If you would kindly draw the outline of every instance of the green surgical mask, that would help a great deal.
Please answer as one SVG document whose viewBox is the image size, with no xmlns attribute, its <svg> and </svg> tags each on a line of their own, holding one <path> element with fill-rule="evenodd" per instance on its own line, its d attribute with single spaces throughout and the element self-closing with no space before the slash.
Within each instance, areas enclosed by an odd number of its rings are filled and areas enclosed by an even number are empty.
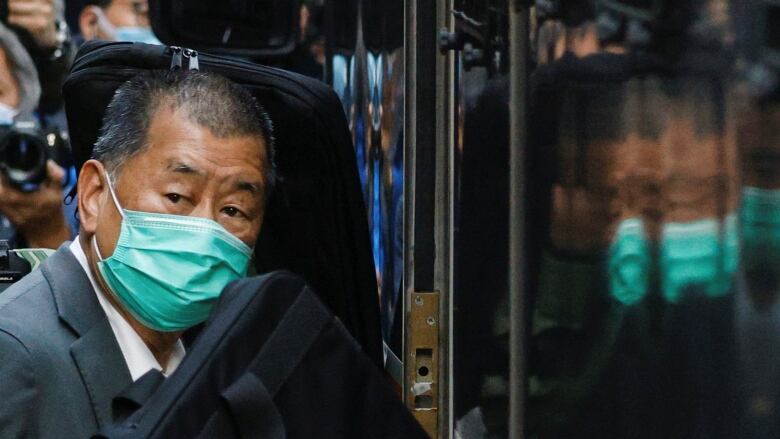
<svg viewBox="0 0 780 439">
<path fill-rule="evenodd" d="M 613 298 L 626 305 L 632 305 L 643 299 L 647 294 L 650 276 L 651 260 L 651 250 L 643 222 L 640 218 L 629 218 L 620 223 L 609 251 L 607 265 L 609 280 L 610 292 Z"/>
<path fill-rule="evenodd" d="M 721 225 L 715 218 L 685 223 L 669 223 L 663 226 L 660 251 L 660 263 L 662 290 L 666 300 L 671 303 L 679 302 L 685 290 L 692 287 L 700 290 L 709 297 L 718 297 L 728 293 L 738 261 L 738 241 L 735 215 L 728 215 L 723 223 L 723 233 L 721 239 Z"/>
<path fill-rule="evenodd" d="M 109 189 L 113 200 L 122 217 L 121 231 L 113 254 L 105 260 L 100 254 L 94 234 L 92 243 L 99 260 L 97 264 L 102 277 L 113 294 L 128 311 L 144 325 L 154 330 L 167 332 L 184 330 L 203 322 L 207 319 L 222 291 L 228 283 L 245 276 L 253 250 L 214 221 L 203 218 L 133 211 L 122 209 L 107 176 Z"/>
</svg>

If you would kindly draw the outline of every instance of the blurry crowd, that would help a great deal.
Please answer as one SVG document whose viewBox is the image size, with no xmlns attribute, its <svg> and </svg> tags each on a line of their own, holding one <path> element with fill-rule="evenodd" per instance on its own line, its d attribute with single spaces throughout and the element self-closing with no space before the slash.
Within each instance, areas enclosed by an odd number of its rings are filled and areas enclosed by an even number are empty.
<svg viewBox="0 0 780 439">
<path fill-rule="evenodd" d="M 79 47 L 89 40 L 124 41 L 161 44 L 151 29 L 148 0 L 5 0 L 0 3 L 0 139 L 18 121 L 35 121 L 35 130 L 51 141 L 48 146 L 61 151 L 52 153 L 45 167 L 45 176 L 33 184 L 19 184 L 7 177 L 14 154 L 0 145 L 0 227 L 0 240 L 7 240 L 12 248 L 55 248 L 75 236 L 78 226 L 74 203 L 67 202 L 75 184 L 76 172 L 69 152 L 68 129 L 61 92 L 63 83 Z M 324 66 L 324 45 L 321 35 L 321 1 L 303 2 L 300 12 L 300 36 L 294 52 L 288 56 L 283 67 L 322 79 Z M 33 154 L 15 160 L 31 162 Z"/>
<path fill-rule="evenodd" d="M 56 248 L 63 242 L 74 237 L 78 227 L 73 206 L 63 202 L 75 181 L 75 169 L 67 151 L 68 134 L 61 92 L 62 85 L 79 46 L 85 41 L 96 39 L 153 43 L 157 42 L 150 28 L 147 0 L 15 0 L 7 0 L 7 11 L 0 7 L 0 130 L 10 127 L 18 118 L 35 120 L 39 132 L 62 139 L 64 152 L 48 160 L 45 179 L 32 187 L 20 187 L 3 178 L 0 182 L 0 239 L 8 240 L 12 247 Z M 4 164 L 10 153 L 4 152 L 0 169 L 5 169 Z"/>
</svg>

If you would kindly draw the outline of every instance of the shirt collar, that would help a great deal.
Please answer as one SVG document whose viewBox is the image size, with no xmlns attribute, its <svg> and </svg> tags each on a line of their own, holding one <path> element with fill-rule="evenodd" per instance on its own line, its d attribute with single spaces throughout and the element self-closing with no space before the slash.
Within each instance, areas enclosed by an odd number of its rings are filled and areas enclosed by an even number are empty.
<svg viewBox="0 0 780 439">
<path fill-rule="evenodd" d="M 106 315 L 124 358 L 133 381 L 135 381 L 150 370 L 155 369 L 161 371 L 166 377 L 174 372 L 178 367 L 186 353 L 182 341 L 177 340 L 166 367 L 163 369 L 145 343 L 132 327 L 106 297 L 106 294 L 96 281 L 89 266 L 86 255 L 81 246 L 78 235 L 68 247 L 86 273 L 101 306 Z"/>
</svg>

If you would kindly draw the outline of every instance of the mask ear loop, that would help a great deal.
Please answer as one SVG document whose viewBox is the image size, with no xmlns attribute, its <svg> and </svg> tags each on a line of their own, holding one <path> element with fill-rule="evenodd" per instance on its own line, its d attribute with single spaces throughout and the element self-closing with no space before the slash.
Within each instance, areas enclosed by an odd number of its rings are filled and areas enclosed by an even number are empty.
<svg viewBox="0 0 780 439">
<path fill-rule="evenodd" d="M 96 234 L 93 234 L 91 241 L 92 246 L 100 262 L 104 261 L 104 258 L 103 258 L 96 241 Z"/>
<path fill-rule="evenodd" d="M 105 176 L 111 197 L 116 208 L 123 220 L 125 219 L 125 215 L 123 209 L 120 204 L 117 197 L 112 184 L 111 179 L 108 173 L 106 171 Z"/>
<path fill-rule="evenodd" d="M 123 220 L 125 219 L 125 215 L 116 195 L 108 172 L 104 172 L 104 176 L 106 180 L 112 200 L 116 208 Z M 93 234 L 91 242 L 93 249 L 101 262 L 104 260 L 97 244 L 96 239 L 96 234 Z"/>
</svg>

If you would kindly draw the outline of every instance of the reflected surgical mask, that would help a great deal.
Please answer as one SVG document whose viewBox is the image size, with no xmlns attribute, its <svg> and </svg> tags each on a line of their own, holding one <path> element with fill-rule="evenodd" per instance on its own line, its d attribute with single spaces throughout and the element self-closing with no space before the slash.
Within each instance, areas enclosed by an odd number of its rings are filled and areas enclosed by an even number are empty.
<svg viewBox="0 0 780 439">
<path fill-rule="evenodd" d="M 622 221 L 619 225 L 609 250 L 607 266 L 611 296 L 625 305 L 632 305 L 642 300 L 647 294 L 649 285 L 651 264 L 651 247 L 645 229 L 643 221 L 638 218 L 630 218 Z"/>
<path fill-rule="evenodd" d="M 669 223 L 664 226 L 661 239 L 660 258 L 661 281 L 663 294 L 666 300 L 671 303 L 679 302 L 685 290 L 692 287 L 699 288 L 709 297 L 718 297 L 727 293 L 738 262 L 736 219 L 735 215 L 729 215 L 723 222 L 723 235 L 721 240 L 721 225 L 715 218 L 685 223 Z"/>
<path fill-rule="evenodd" d="M 149 27 L 117 27 L 115 31 L 115 36 L 117 41 L 137 42 L 141 43 L 161 45 L 162 44 Z"/>
<path fill-rule="evenodd" d="M 112 199 L 122 218 L 121 231 L 113 254 L 105 259 L 101 256 L 94 234 L 92 244 L 99 259 L 97 265 L 101 275 L 113 294 L 134 317 L 147 327 L 159 331 L 168 332 L 185 330 L 206 321 L 223 289 L 231 282 L 245 276 L 253 250 L 214 221 L 202 218 L 176 215 L 141 212 L 122 209 L 109 179 L 106 175 Z"/>
</svg>

